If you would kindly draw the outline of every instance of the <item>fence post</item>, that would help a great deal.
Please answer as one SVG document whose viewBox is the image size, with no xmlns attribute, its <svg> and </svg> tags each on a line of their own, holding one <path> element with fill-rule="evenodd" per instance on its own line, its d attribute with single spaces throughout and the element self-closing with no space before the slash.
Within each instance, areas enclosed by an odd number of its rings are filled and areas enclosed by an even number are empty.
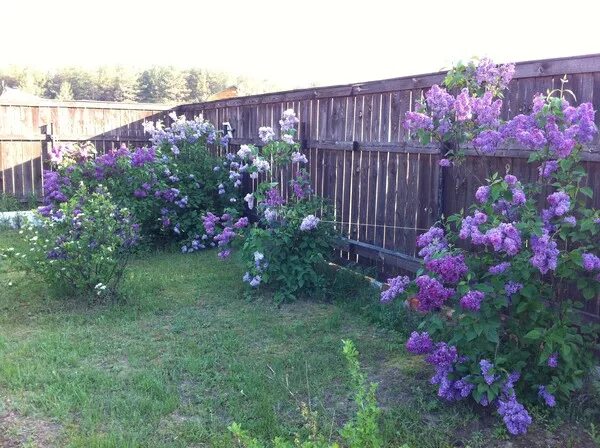
<svg viewBox="0 0 600 448">
<path fill-rule="evenodd" d="M 438 168 L 438 181 L 437 204 L 437 209 L 438 211 L 436 219 L 438 220 L 446 216 L 445 209 L 445 202 L 444 198 L 446 185 L 446 175 L 444 167 L 440 166 Z M 440 147 L 440 153 L 442 158 L 446 158 L 450 150 L 451 150 L 456 146 L 452 143 L 448 142 L 443 142 Z"/>
<path fill-rule="evenodd" d="M 42 148 L 41 152 L 40 161 L 42 171 L 41 180 L 41 193 L 43 198 L 45 194 L 44 187 L 45 181 L 44 174 L 47 157 L 54 145 L 55 138 L 53 132 L 53 123 L 48 123 L 48 124 L 40 126 L 40 133 L 45 135 L 45 140 L 42 141 Z"/>
</svg>

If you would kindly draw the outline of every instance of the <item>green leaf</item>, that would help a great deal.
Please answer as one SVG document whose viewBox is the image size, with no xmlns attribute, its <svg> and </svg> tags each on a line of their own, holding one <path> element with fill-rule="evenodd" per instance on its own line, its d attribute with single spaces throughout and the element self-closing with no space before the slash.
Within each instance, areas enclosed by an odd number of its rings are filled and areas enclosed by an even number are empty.
<svg viewBox="0 0 600 448">
<path fill-rule="evenodd" d="M 592 198 L 593 196 L 593 190 L 589 187 L 584 187 L 580 189 L 580 192 L 589 198 Z"/>
<path fill-rule="evenodd" d="M 596 294 L 594 288 L 590 287 L 585 287 L 582 292 L 584 297 L 586 300 L 590 300 L 594 298 Z"/>
<path fill-rule="evenodd" d="M 498 333 L 495 328 L 487 328 L 485 331 L 485 335 L 487 340 L 492 343 L 498 343 L 499 339 L 499 337 Z"/>
<path fill-rule="evenodd" d="M 527 333 L 525 336 L 525 339 L 533 340 L 537 340 L 541 339 L 541 338 L 544 333 L 544 329 L 540 328 L 535 328 Z"/>
</svg>

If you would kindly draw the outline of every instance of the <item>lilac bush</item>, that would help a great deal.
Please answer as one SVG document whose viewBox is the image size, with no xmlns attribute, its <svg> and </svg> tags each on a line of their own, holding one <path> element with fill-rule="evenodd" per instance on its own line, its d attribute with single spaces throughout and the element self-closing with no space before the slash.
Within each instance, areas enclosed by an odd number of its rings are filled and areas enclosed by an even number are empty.
<svg viewBox="0 0 600 448">
<path fill-rule="evenodd" d="M 91 192 L 82 184 L 70 199 L 40 216 L 36 224 L 21 232 L 28 246 L 28 251 L 20 254 L 10 250 L 2 254 L 20 265 L 29 272 L 41 277 L 52 287 L 59 292 L 66 292 L 71 296 L 87 298 L 107 297 L 117 295 L 130 256 L 140 238 L 140 227 L 136 222 L 130 210 L 116 206 L 112 201 L 111 194 L 101 185 Z"/>
<path fill-rule="evenodd" d="M 82 182 L 92 191 L 101 184 L 108 189 L 117 205 L 129 208 L 141 226 L 143 236 L 147 239 L 161 238 L 180 242 L 182 252 L 191 252 L 210 246 L 213 242 L 208 243 L 200 216 L 208 210 L 216 210 L 222 213 L 228 210 L 235 214 L 242 206 L 240 180 L 228 172 L 229 162 L 210 155 L 207 144 L 226 144 L 226 139 L 220 136 L 213 125 L 199 117 L 189 120 L 172 114 L 173 123 L 167 128 L 161 121 L 144 123 L 145 130 L 149 133 L 152 147 L 130 148 L 124 145 L 105 154 L 94 157 L 95 151 L 91 145 L 85 145 L 85 151 L 78 146 L 60 146 L 51 151 L 50 158 L 54 165 L 54 171 L 45 172 L 45 204 L 41 211 L 46 213 L 70 198 Z"/>
<path fill-rule="evenodd" d="M 580 163 L 581 154 L 597 132 L 593 107 L 588 102 L 575 107 L 565 100 L 563 89 L 534 97 L 532 113 L 519 115 L 506 123 L 499 119 L 503 92 L 515 71 L 512 65 L 496 66 L 488 59 L 451 69 L 443 86 L 432 86 L 417 111 L 407 113 L 405 125 L 422 143 L 438 142 L 451 145 L 445 166 L 460 165 L 463 154 L 461 145 L 470 144 L 482 155 L 491 154 L 506 142 L 515 142 L 531 151 L 530 161 L 539 165 L 539 182 L 525 186 L 513 174 L 493 175 L 476 192 L 473 204 L 466 213 L 450 216 L 419 237 L 416 242 L 424 262 L 414 282 L 402 277 L 388 280 L 391 288 L 381 294 L 383 303 L 399 297 L 406 299 L 423 317 L 422 332 L 413 332 L 405 345 L 409 352 L 425 356 L 425 361 L 436 368 L 431 382 L 438 387 L 438 395 L 447 400 L 473 399 L 478 404 L 495 409 L 512 435 L 525 433 L 532 420 L 527 407 L 533 405 L 552 407 L 567 399 L 580 387 L 593 362 L 592 347 L 598 340 L 597 328 L 580 321 L 575 309 L 577 298 L 591 299 L 600 292 L 600 261 L 598 250 L 600 212 L 586 206 L 592 192 L 585 184 L 585 171 Z M 536 207 L 540 202 L 546 205 L 541 211 Z"/>
<path fill-rule="evenodd" d="M 311 189 L 308 172 L 304 166 L 308 161 L 296 139 L 296 127 L 298 120 L 294 111 L 290 109 L 282 113 L 279 138 L 271 127 L 260 127 L 258 133 L 262 146 L 242 145 L 236 153 L 227 155 L 231 179 L 239 179 L 245 175 L 256 180 L 261 174 L 268 175 L 274 166 L 296 168 L 296 176 L 290 182 L 290 197 L 286 199 L 282 194 L 281 185 L 275 182 L 265 181 L 260 182 L 254 192 L 246 194 L 243 200 L 256 222 L 250 226 L 248 217 L 242 217 L 244 225 L 232 226 L 214 214 L 208 213 L 204 217 L 208 238 L 219 245 L 221 258 L 226 258 L 230 253 L 230 247 L 237 241 L 243 241 L 242 253 L 247 266 L 243 281 L 254 289 L 265 286 L 273 288 L 275 301 L 280 302 L 294 299 L 299 293 L 308 293 L 318 290 L 324 279 L 317 269 L 332 248 L 332 224 L 322 221 L 324 205 L 322 200 L 314 195 Z"/>
</svg>

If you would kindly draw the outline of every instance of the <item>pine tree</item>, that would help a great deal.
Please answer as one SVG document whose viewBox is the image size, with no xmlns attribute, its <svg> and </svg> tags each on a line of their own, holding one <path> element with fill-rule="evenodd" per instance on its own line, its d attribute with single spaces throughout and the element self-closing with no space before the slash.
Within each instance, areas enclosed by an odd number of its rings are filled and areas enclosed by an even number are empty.
<svg viewBox="0 0 600 448">
<path fill-rule="evenodd" d="M 186 102 L 199 102 L 203 101 L 210 96 L 211 93 L 209 89 L 208 76 L 206 71 L 199 69 L 190 69 L 185 74 L 187 86 L 189 93 L 185 99 Z"/>
<path fill-rule="evenodd" d="M 63 81 L 61 85 L 58 93 L 56 97 L 56 99 L 60 100 L 65 101 L 73 100 L 74 98 L 72 87 L 69 81 Z"/>
<path fill-rule="evenodd" d="M 188 92 L 185 79 L 181 72 L 176 70 L 172 67 L 160 66 L 155 66 L 142 72 L 138 79 L 139 95 L 137 100 L 145 102 L 156 102 L 160 103 L 177 102 L 184 100 L 189 93 Z"/>
</svg>

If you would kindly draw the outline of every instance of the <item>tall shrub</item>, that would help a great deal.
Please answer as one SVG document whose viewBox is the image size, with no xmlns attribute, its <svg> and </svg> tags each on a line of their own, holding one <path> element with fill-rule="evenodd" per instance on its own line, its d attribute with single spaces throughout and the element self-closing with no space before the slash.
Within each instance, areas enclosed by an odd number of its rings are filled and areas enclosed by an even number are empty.
<svg viewBox="0 0 600 448">
<path fill-rule="evenodd" d="M 258 134 L 263 143 L 260 147 L 252 145 L 243 145 L 236 154 L 229 155 L 228 160 L 231 178 L 238 179 L 245 174 L 256 180 L 261 175 L 268 178 L 273 165 L 296 170 L 296 175 L 290 182 L 291 195 L 287 199 L 282 196 L 282 185 L 266 180 L 259 183 L 255 191 L 244 196 L 248 211 L 259 221 L 250 225 L 250 216 L 243 216 L 237 220 L 229 213 L 221 216 L 211 213 L 204 216 L 204 226 L 208 234 L 220 247 L 219 256 L 225 259 L 229 254 L 231 245 L 238 235 L 244 239 L 243 254 L 247 269 L 243 279 L 252 288 L 268 285 L 274 289 L 274 299 L 279 302 L 293 299 L 302 293 L 310 293 L 322 286 L 323 278 L 317 269 L 332 249 L 333 240 L 331 223 L 322 218 L 327 216 L 327 205 L 312 193 L 307 169 L 303 167 L 308 161 L 295 137 L 298 119 L 292 109 L 283 112 L 280 123 L 280 137 L 276 138 L 276 132 L 270 127 L 260 127 Z"/>
<path fill-rule="evenodd" d="M 418 110 L 407 114 L 405 125 L 423 144 L 435 141 L 451 144 L 452 150 L 441 165 L 461 164 L 466 144 L 472 145 L 481 157 L 492 153 L 509 140 L 531 150 L 530 162 L 538 165 L 539 178 L 535 184 L 524 185 L 512 174 L 494 174 L 478 189 L 468 213 L 447 217 L 416 240 L 424 263 L 414 280 L 401 276 L 389 280 L 390 288 L 381 295 L 384 302 L 403 297 L 423 316 L 422 332 L 414 332 L 405 345 L 409 352 L 422 355 L 436 370 L 431 382 L 438 386 L 438 396 L 450 401 L 471 398 L 481 405 L 495 408 L 511 434 L 525 433 L 532 418 L 525 405 L 535 403 L 552 407 L 579 388 L 592 363 L 592 347 L 598 340 L 597 328 L 579 321 L 576 289 L 587 300 L 600 293 L 600 259 L 597 255 L 600 213 L 586 206 L 593 193 L 585 184 L 586 173 L 580 162 L 584 147 L 597 133 L 592 104 L 571 106 L 563 89 L 534 97 L 532 113 L 519 115 L 508 122 L 501 122 L 502 91 L 507 87 L 513 72 L 513 66 L 496 66 L 489 59 L 456 67 L 448 73 L 443 86 L 432 86 Z M 540 213 L 537 206 L 540 202 L 546 205 Z"/>
</svg>

